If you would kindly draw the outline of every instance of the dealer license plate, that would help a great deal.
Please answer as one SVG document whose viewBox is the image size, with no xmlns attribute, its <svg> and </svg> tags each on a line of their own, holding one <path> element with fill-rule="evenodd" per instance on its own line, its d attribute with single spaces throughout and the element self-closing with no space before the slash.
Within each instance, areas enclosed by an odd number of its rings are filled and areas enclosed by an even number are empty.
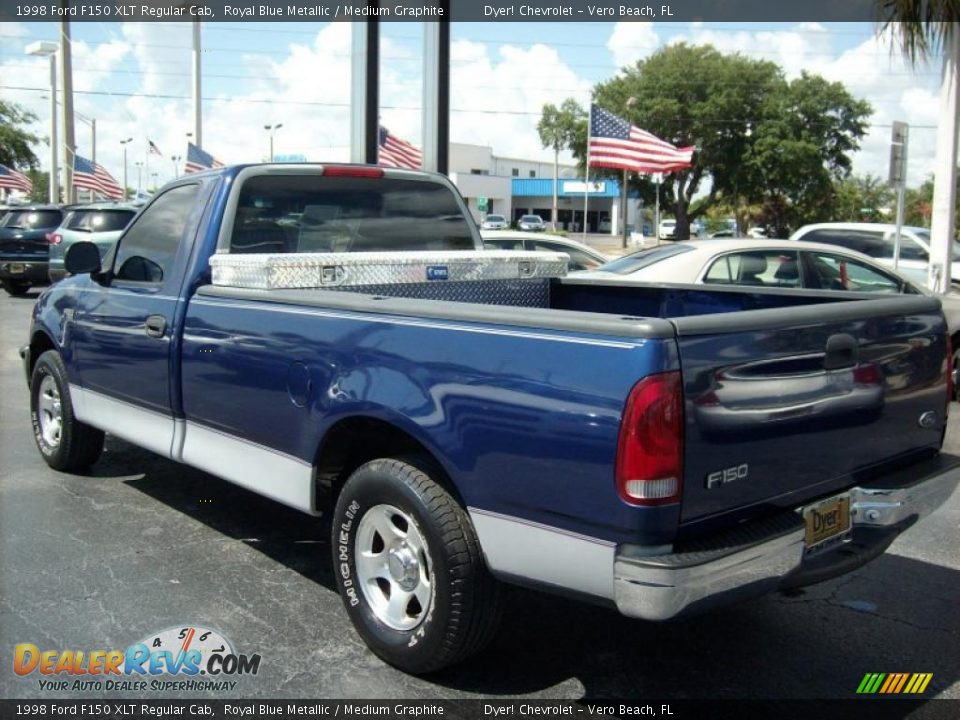
<svg viewBox="0 0 960 720">
<path fill-rule="evenodd" d="M 807 507 L 803 509 L 803 516 L 805 524 L 805 544 L 808 551 L 821 548 L 832 540 L 843 537 L 850 529 L 851 524 L 850 513 L 850 495 L 839 495 Z"/>
<path fill-rule="evenodd" d="M 11 263 L 8 267 L 9 273 L 14 274 L 23 274 L 25 271 L 25 265 L 22 263 Z"/>
</svg>

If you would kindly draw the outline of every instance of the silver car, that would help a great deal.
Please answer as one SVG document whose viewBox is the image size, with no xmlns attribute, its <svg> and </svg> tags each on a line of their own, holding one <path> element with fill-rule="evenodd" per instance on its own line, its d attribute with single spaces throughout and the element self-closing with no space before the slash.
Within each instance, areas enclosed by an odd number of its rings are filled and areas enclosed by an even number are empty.
<svg viewBox="0 0 960 720">
<path fill-rule="evenodd" d="M 133 205 L 114 203 L 97 203 L 75 207 L 67 214 L 59 227 L 48 235 L 50 245 L 49 262 L 49 276 L 52 283 L 65 277 L 64 258 L 67 249 L 74 243 L 83 240 L 93 242 L 100 248 L 101 259 L 115 243 L 137 212 L 139 208 Z"/>
</svg>

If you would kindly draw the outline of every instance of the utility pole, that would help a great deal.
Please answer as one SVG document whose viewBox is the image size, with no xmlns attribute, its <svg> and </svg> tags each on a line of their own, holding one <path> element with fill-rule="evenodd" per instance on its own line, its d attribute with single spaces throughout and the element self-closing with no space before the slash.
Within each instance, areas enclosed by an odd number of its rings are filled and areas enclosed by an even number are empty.
<svg viewBox="0 0 960 720">
<path fill-rule="evenodd" d="M 952 252 L 955 228 L 956 176 L 957 172 L 958 140 L 957 128 L 960 121 L 960 38 L 955 30 L 945 41 L 940 104 L 940 115 L 937 127 L 936 163 L 931 225 L 931 247 L 928 282 L 929 289 L 941 294 L 950 293 L 952 280 Z"/>
<path fill-rule="evenodd" d="M 197 147 L 202 149 L 202 109 L 201 86 L 201 26 L 199 20 L 194 20 L 192 30 L 193 40 L 192 63 L 192 96 L 194 116 L 194 136 Z"/>
<path fill-rule="evenodd" d="M 62 104 L 64 133 L 63 144 L 64 188 L 64 201 L 69 204 L 75 201 L 76 194 L 73 182 L 76 142 L 75 142 L 73 96 L 70 20 L 62 20 L 60 24 L 61 35 L 60 40 L 60 56 L 63 93 L 63 100 Z M 61 0 L 60 5 L 66 17 L 69 10 L 69 0 Z"/>
</svg>

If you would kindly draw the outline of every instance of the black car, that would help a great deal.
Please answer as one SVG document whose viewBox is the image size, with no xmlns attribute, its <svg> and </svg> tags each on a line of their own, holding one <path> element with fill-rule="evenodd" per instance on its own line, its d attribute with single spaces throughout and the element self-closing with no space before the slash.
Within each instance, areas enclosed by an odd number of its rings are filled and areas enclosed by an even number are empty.
<svg viewBox="0 0 960 720">
<path fill-rule="evenodd" d="M 54 205 L 34 205 L 10 208 L 0 221 L 0 285 L 11 295 L 22 295 L 34 284 L 44 284 L 48 282 L 49 244 L 47 235 L 59 226 L 64 216 L 64 208 Z"/>
</svg>

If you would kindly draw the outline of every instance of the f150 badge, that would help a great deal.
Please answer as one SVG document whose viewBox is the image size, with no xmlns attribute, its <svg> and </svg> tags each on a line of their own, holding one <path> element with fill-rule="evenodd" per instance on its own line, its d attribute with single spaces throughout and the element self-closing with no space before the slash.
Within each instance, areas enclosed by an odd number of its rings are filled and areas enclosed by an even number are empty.
<svg viewBox="0 0 960 720">
<path fill-rule="evenodd" d="M 707 489 L 715 489 L 732 482 L 747 479 L 749 472 L 749 468 L 747 463 L 746 463 L 710 473 L 706 476 L 706 481 L 705 485 Z"/>
</svg>

